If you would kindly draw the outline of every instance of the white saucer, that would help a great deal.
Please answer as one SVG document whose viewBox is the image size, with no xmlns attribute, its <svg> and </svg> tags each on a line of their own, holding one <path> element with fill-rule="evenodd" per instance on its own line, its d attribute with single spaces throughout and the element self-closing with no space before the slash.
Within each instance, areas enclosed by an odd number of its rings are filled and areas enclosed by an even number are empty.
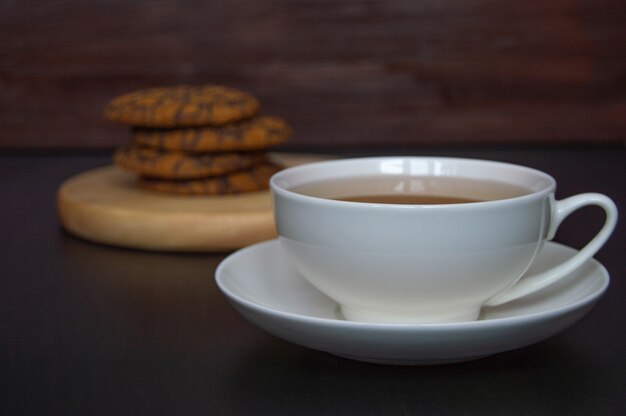
<svg viewBox="0 0 626 416">
<path fill-rule="evenodd" d="M 537 293 L 497 307 L 485 308 L 479 321 L 445 324 L 387 324 L 344 321 L 339 312 L 338 305 L 307 282 L 291 265 L 278 240 L 272 240 L 244 248 L 228 256 L 217 268 L 216 279 L 218 286 L 237 310 L 252 323 L 276 336 L 300 345 L 332 354 L 361 361 L 391 364 L 420 365 L 466 361 L 526 346 L 556 334 L 577 321 L 589 311 L 605 291 L 609 283 L 608 271 L 598 262 L 592 259 L 565 279 Z M 577 250 L 548 241 L 529 273 L 535 273 L 548 268 L 575 254 Z"/>
</svg>

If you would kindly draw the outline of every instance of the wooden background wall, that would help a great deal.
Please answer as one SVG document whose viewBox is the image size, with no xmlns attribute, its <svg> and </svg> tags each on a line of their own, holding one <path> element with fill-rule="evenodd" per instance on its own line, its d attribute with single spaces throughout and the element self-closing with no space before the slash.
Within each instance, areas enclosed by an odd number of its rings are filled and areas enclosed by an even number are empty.
<svg viewBox="0 0 626 416">
<path fill-rule="evenodd" d="M 294 146 L 353 146 L 521 142 L 526 143 L 624 143 L 626 128 L 626 2 L 622 0 L 409 0 L 372 1 L 228 0 L 221 1 L 77 0 L 1 0 L 0 5 L 0 149 L 37 148 L 112 148 L 127 140 L 127 129 L 106 123 L 101 116 L 102 107 L 117 94 L 144 87 L 188 83 L 221 83 L 249 90 L 262 100 L 266 113 L 282 114 L 295 127 Z"/>
</svg>

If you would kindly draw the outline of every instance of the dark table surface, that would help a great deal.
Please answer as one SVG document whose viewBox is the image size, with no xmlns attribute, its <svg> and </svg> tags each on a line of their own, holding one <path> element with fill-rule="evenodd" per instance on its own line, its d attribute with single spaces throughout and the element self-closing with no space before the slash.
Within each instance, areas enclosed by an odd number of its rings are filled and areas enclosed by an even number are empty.
<svg viewBox="0 0 626 416">
<path fill-rule="evenodd" d="M 0 414 L 5 415 L 243 414 L 296 415 L 352 414 L 549 415 L 626 415 L 626 280 L 624 264 L 626 236 L 623 219 L 609 242 L 595 257 L 606 266 L 613 279 L 608 291 L 590 314 L 565 331 L 540 343 L 480 360 L 458 364 L 426 367 L 383 366 L 347 360 L 287 343 L 252 326 L 231 308 L 214 283 L 214 270 L 225 254 L 178 254 L 135 251 L 91 243 L 69 235 L 60 228 L 55 214 L 55 192 L 62 181 L 80 172 L 110 163 L 108 155 L 6 154 L 0 158 Z M 486 158 L 524 164 L 549 172 L 559 183 L 557 198 L 588 191 L 605 192 L 622 208 L 626 206 L 625 179 L 626 151 L 622 148 L 539 149 L 535 148 L 477 149 L 390 149 L 375 153 L 432 154 Z M 574 247 L 581 247 L 599 227 L 603 217 L 597 208 L 586 208 L 572 215 L 562 226 L 555 240 Z"/>
</svg>

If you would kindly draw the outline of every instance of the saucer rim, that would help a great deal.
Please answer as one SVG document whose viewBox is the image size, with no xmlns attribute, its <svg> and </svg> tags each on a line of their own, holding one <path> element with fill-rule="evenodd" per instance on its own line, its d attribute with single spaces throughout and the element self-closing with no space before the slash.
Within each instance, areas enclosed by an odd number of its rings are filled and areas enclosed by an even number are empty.
<svg viewBox="0 0 626 416">
<path fill-rule="evenodd" d="M 375 330 L 428 330 L 441 331 L 469 329 L 485 329 L 531 322 L 538 320 L 547 320 L 573 311 L 596 302 L 606 291 L 610 284 L 610 276 L 603 264 L 593 258 L 586 261 L 583 265 L 591 263 L 597 268 L 597 272 L 601 275 L 602 283 L 600 287 L 588 295 L 572 303 L 548 310 L 513 316 L 490 319 L 448 323 L 385 323 L 352 321 L 328 318 L 323 318 L 283 311 L 256 303 L 235 294 L 228 289 L 223 282 L 223 271 L 228 265 L 247 252 L 256 250 L 264 246 L 280 245 L 279 239 L 271 239 L 242 248 L 232 253 L 220 262 L 215 272 L 215 281 L 221 291 L 231 301 L 263 314 L 268 314 L 280 319 L 285 319 L 319 325 L 333 326 L 339 328 L 365 328 Z M 564 244 L 548 241 L 545 245 L 551 245 L 577 252 L 578 250 Z"/>
</svg>

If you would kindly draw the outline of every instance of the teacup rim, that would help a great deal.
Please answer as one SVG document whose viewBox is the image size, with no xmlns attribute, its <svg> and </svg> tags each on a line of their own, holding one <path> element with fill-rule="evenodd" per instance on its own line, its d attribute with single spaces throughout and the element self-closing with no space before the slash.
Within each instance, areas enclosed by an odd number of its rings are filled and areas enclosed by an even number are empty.
<svg viewBox="0 0 626 416">
<path fill-rule="evenodd" d="M 350 207 L 355 209 L 376 207 L 377 209 L 406 210 L 424 209 L 431 210 L 455 210 L 460 209 L 465 210 L 478 207 L 505 205 L 513 203 L 520 203 L 538 198 L 542 198 L 548 194 L 556 192 L 556 180 L 549 174 L 538 169 L 513 163 L 486 159 L 468 158 L 441 156 L 372 156 L 370 157 L 362 157 L 346 158 L 313 162 L 286 168 L 274 174 L 270 179 L 269 183 L 271 192 L 280 196 L 304 202 L 341 207 Z M 515 169 L 520 169 L 544 178 L 548 182 L 548 186 L 523 195 L 508 198 L 473 202 L 449 204 L 407 204 L 377 203 L 345 201 L 303 194 L 293 191 L 277 183 L 283 177 L 296 171 L 318 167 L 327 167 L 347 163 L 372 162 L 379 160 L 392 160 L 395 159 L 409 159 L 430 160 L 479 163 Z"/>
</svg>

